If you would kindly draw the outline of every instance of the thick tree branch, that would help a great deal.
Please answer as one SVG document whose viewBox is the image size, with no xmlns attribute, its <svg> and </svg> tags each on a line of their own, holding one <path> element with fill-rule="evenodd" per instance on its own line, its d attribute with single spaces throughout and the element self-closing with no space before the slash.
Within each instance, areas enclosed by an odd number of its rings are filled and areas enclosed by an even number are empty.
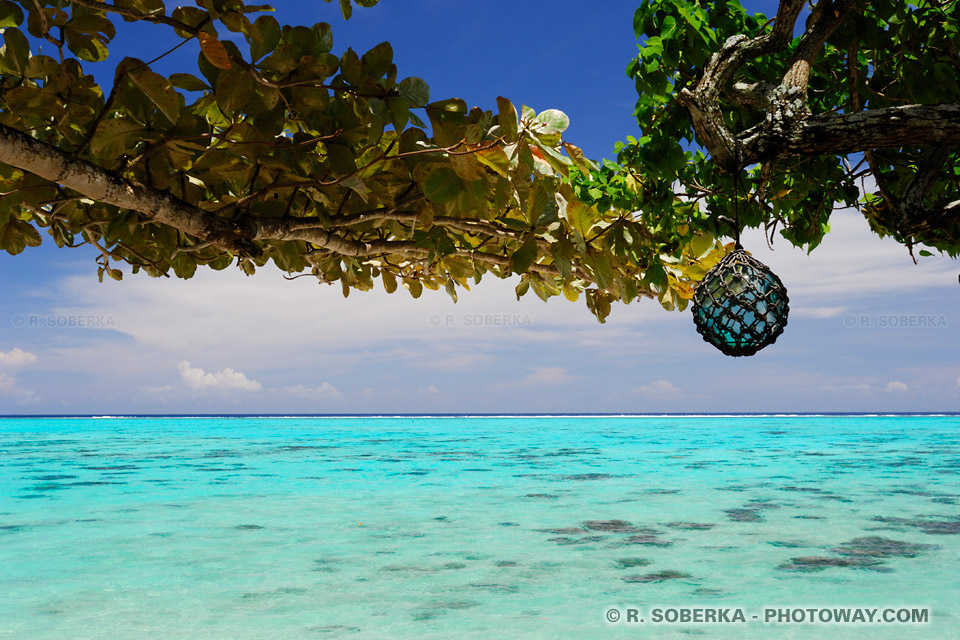
<svg viewBox="0 0 960 640">
<path fill-rule="evenodd" d="M 789 130 L 779 131 L 760 125 L 743 133 L 744 160 L 749 163 L 777 156 L 819 155 L 824 154 L 843 155 L 875 149 L 886 148 L 949 145 L 960 145 L 960 105 L 944 104 L 940 105 L 910 105 L 868 110 L 846 114 L 827 114 L 812 116 L 798 122 Z"/>
<path fill-rule="evenodd" d="M 727 90 L 727 85 L 741 66 L 748 60 L 783 51 L 792 40 L 792 29 L 805 3 L 795 0 L 782 0 L 772 30 L 751 39 L 742 34 L 728 38 L 719 52 L 713 55 L 704 70 L 704 74 L 692 90 L 682 88 L 679 99 L 689 110 L 698 139 L 709 151 L 713 159 L 722 170 L 731 172 L 751 163 L 751 157 L 756 155 L 757 140 L 731 132 L 725 123 L 718 97 L 724 91 L 739 103 L 767 108 L 766 128 L 785 130 L 808 113 L 806 91 L 810 67 L 825 42 L 854 6 L 856 0 L 822 0 L 815 6 L 810 26 L 801 38 L 779 86 L 774 87 L 765 83 L 749 84 L 739 83 Z"/>
<path fill-rule="evenodd" d="M 856 3 L 854 0 L 821 0 L 815 6 L 810 20 L 811 26 L 802 36 L 788 67 L 788 71 L 784 76 L 781 86 L 785 89 L 792 87 L 800 88 L 805 96 L 809 75 L 810 68 L 816 56 L 822 49 L 826 40 L 830 36 L 846 17 Z"/>
<path fill-rule="evenodd" d="M 749 106 L 765 108 L 772 102 L 777 85 L 765 82 L 751 83 L 753 84 L 737 82 L 733 84 L 726 92 L 728 97 L 742 106 Z"/>
<path fill-rule="evenodd" d="M 154 221 L 168 225 L 235 254 L 257 252 L 245 240 L 243 231 L 229 220 L 210 216 L 201 210 L 163 191 L 125 181 L 118 174 L 66 153 L 54 146 L 0 123 L 0 161 L 74 190 L 92 199 L 125 209 L 139 211 Z"/>
<path fill-rule="evenodd" d="M 782 0 L 771 30 L 752 39 L 743 34 L 732 36 L 727 39 L 720 50 L 712 56 L 705 68 L 703 75 L 692 90 L 685 88 L 681 89 L 678 99 L 689 111 L 698 139 L 710 152 L 715 162 L 724 170 L 732 171 L 738 169 L 739 142 L 725 124 L 718 99 L 719 95 L 739 68 L 749 59 L 772 54 L 784 50 L 792 40 L 793 27 L 804 5 L 804 0 Z"/>
<path fill-rule="evenodd" d="M 45 142 L 35 139 L 20 131 L 0 124 L 0 161 L 74 190 L 91 199 L 124 209 L 138 211 L 151 220 L 175 228 L 232 254 L 255 256 L 262 252 L 252 241 L 259 240 L 304 240 L 344 255 L 365 256 L 422 249 L 411 242 L 380 241 L 374 242 L 352 241 L 318 228 L 294 230 L 290 228 L 291 222 L 304 223 L 302 218 L 266 218 L 251 216 L 228 219 L 212 215 L 166 192 L 124 180 L 116 173 L 72 156 Z"/>
</svg>

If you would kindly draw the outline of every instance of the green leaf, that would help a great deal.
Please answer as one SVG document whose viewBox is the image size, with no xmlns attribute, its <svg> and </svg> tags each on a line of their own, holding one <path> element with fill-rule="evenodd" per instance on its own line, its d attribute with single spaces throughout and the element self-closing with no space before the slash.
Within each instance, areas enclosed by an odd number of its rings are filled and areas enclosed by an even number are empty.
<svg viewBox="0 0 960 640">
<path fill-rule="evenodd" d="M 565 215 L 572 229 L 577 230 L 585 239 L 588 235 L 589 231 L 600 217 L 599 213 L 595 207 L 589 206 L 577 200 L 573 200 L 568 203 Z"/>
<path fill-rule="evenodd" d="M 496 146 L 489 149 L 485 149 L 477 152 L 476 157 L 477 160 L 492 169 L 500 175 L 506 178 L 510 178 L 510 160 L 503 148 Z"/>
<path fill-rule="evenodd" d="M 24 75 L 27 68 L 28 61 L 30 56 L 30 49 L 29 44 L 26 38 L 20 30 L 16 28 L 6 28 L 3 32 L 4 45 L 3 56 L 4 67 L 20 75 Z"/>
<path fill-rule="evenodd" d="M 314 33 L 315 37 L 315 46 L 312 53 L 317 59 L 323 54 L 330 53 L 333 47 L 333 38 L 331 26 L 328 23 L 322 22 L 314 25 L 311 29 Z"/>
<path fill-rule="evenodd" d="M 367 186 L 359 176 L 352 176 L 342 181 L 342 184 L 355 192 L 365 201 L 369 201 L 370 191 Z"/>
<path fill-rule="evenodd" d="M 661 25 L 661 39 L 666 40 L 672 38 L 676 32 L 678 27 L 676 19 L 672 16 L 666 16 Z"/>
<path fill-rule="evenodd" d="M 187 73 L 173 73 L 169 78 L 171 83 L 174 87 L 182 89 L 186 91 L 202 91 L 212 89 L 206 83 L 195 76 Z"/>
<path fill-rule="evenodd" d="M 119 7 L 127 9 L 131 9 L 139 13 L 154 14 L 164 14 L 165 10 L 164 3 L 160 0 L 115 0 L 114 4 Z M 123 17 L 127 21 L 133 21 L 134 18 Z"/>
<path fill-rule="evenodd" d="M 430 98 L 430 92 L 429 87 L 425 81 L 417 77 L 408 77 L 401 82 L 397 88 L 401 97 L 405 99 L 414 107 L 421 107 L 427 104 Z"/>
<path fill-rule="evenodd" d="M 254 22 L 254 26 L 261 35 L 260 41 L 252 40 L 250 44 L 251 57 L 254 62 L 273 52 L 277 47 L 281 38 L 281 28 L 279 23 L 273 16 L 261 16 Z"/>
<path fill-rule="evenodd" d="M 612 283 L 614 274 L 609 260 L 603 253 L 589 253 L 584 257 L 584 261 L 592 272 L 600 288 L 608 288 Z"/>
<path fill-rule="evenodd" d="M 534 118 L 533 123 L 535 130 L 538 134 L 550 134 L 561 133 L 569 127 L 570 121 L 568 116 L 561 111 L 554 109 L 549 109 L 540 113 Z"/>
<path fill-rule="evenodd" d="M 577 168 L 578 168 L 583 172 L 585 176 L 589 177 L 592 170 L 596 169 L 592 161 L 588 159 L 580 148 L 572 144 L 566 143 L 561 144 Z"/>
<path fill-rule="evenodd" d="M 26 246 L 26 240 L 22 233 L 17 228 L 16 221 L 12 221 L 0 227 L 0 246 L 11 255 L 16 255 L 22 252 Z"/>
<path fill-rule="evenodd" d="M 41 246 L 41 237 L 37 229 L 30 223 L 18 220 L 13 222 L 18 232 L 23 235 L 26 246 L 33 247 Z"/>
<path fill-rule="evenodd" d="M 65 39 L 68 49 L 71 51 L 81 60 L 92 62 L 98 62 L 104 60 L 108 57 L 109 52 L 106 46 L 99 38 L 87 34 L 77 33 L 70 31 L 65 31 Z"/>
<path fill-rule="evenodd" d="M 511 268 L 514 273 L 519 274 L 526 273 L 538 257 L 538 249 L 535 236 L 530 235 L 524 242 L 513 254 L 511 258 Z"/>
<path fill-rule="evenodd" d="M 395 131 L 402 132 L 406 125 L 410 116 L 408 103 L 404 98 L 388 97 L 385 102 L 388 110 L 390 123 L 394 126 Z"/>
<path fill-rule="evenodd" d="M 362 76 L 361 71 L 361 62 L 359 57 L 352 48 L 348 48 L 340 58 L 340 69 L 344 79 L 349 83 L 353 85 L 359 84 Z"/>
<path fill-rule="evenodd" d="M 111 40 L 116 34 L 116 30 L 112 22 L 104 16 L 93 14 L 80 14 L 76 13 L 65 23 L 64 28 L 65 32 L 72 32 L 95 36 L 99 36 L 101 40 Z"/>
<path fill-rule="evenodd" d="M 419 298 L 421 296 L 423 289 L 423 285 L 419 280 L 410 278 L 411 279 L 405 278 L 403 280 L 403 286 L 408 289 L 412 297 L 415 299 Z"/>
<path fill-rule="evenodd" d="M 396 291 L 398 285 L 396 277 L 391 271 L 385 269 L 381 271 L 381 276 L 385 291 L 392 294 Z"/>
<path fill-rule="evenodd" d="M 132 149 L 137 140 L 141 139 L 145 130 L 143 126 L 128 118 L 115 118 L 102 121 L 90 143 L 91 150 L 95 155 L 108 159 L 115 159 L 126 152 Z"/>
<path fill-rule="evenodd" d="M 8 0 L 3 0 L 0 4 L 0 28 L 13 27 L 17 27 L 22 23 L 24 15 L 21 9 L 15 3 Z"/>
<path fill-rule="evenodd" d="M 506 98 L 498 96 L 497 101 L 499 116 L 498 122 L 505 140 L 509 143 L 515 143 L 518 139 L 518 119 L 516 110 L 513 104 Z"/>
<path fill-rule="evenodd" d="M 361 75 L 370 78 L 378 79 L 384 76 L 390 68 L 393 58 L 393 49 L 389 42 L 382 42 L 364 54 L 361 60 Z"/>
<path fill-rule="evenodd" d="M 423 184 L 423 188 L 427 199 L 438 204 L 442 204 L 454 200 L 460 193 L 462 189 L 462 183 L 453 169 L 446 167 L 440 167 L 429 174 Z"/>
<path fill-rule="evenodd" d="M 236 70 L 223 72 L 218 79 L 216 89 L 217 102 L 225 115 L 231 117 L 239 111 L 249 100 L 253 92 L 253 81 L 247 72 Z"/>
<path fill-rule="evenodd" d="M 180 98 L 167 78 L 145 67 L 130 73 L 131 80 L 157 107 L 170 122 L 175 124 L 179 116 L 180 104 Z"/>
<path fill-rule="evenodd" d="M 448 277 L 445 283 L 445 290 L 450 297 L 455 304 L 457 301 L 457 293 L 455 284 L 452 278 Z"/>
<path fill-rule="evenodd" d="M 527 219 L 531 227 L 535 225 L 546 208 L 548 199 L 547 191 L 542 182 L 537 182 L 534 187 L 532 197 L 528 199 L 527 206 Z"/>
</svg>

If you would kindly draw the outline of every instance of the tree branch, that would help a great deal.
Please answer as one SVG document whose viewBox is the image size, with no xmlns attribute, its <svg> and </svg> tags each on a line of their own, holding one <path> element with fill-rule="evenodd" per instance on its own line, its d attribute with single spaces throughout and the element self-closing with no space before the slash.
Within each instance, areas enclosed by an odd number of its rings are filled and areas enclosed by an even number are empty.
<svg viewBox="0 0 960 640">
<path fill-rule="evenodd" d="M 370 241 L 350 240 L 320 227 L 308 218 L 285 216 L 272 218 L 246 215 L 231 220 L 212 215 L 166 192 L 123 180 L 118 174 L 72 156 L 45 142 L 37 140 L 19 131 L 0 124 L 0 161 L 74 190 L 89 198 L 125 209 L 138 211 L 151 220 L 177 229 L 204 242 L 236 255 L 258 256 L 262 251 L 252 242 L 257 240 L 304 241 L 340 255 L 358 257 L 392 254 L 414 257 L 427 256 L 428 250 L 411 241 L 381 240 Z M 491 222 L 475 221 L 444 216 L 434 222 L 475 234 L 497 237 L 516 238 L 516 232 L 501 228 Z M 491 264 L 510 267 L 510 257 L 472 251 L 457 254 Z M 419 200 L 422 195 L 389 209 L 357 215 L 353 223 L 380 215 L 384 218 L 401 216 L 395 209 Z M 531 271 L 557 276 L 562 275 L 555 266 L 533 264 Z M 578 278 L 593 282 L 586 274 L 578 270 Z"/>
<path fill-rule="evenodd" d="M 826 40 L 835 30 L 846 17 L 855 4 L 855 0 L 821 0 L 815 6 L 810 20 L 811 25 L 803 35 L 788 66 L 788 70 L 784 76 L 781 85 L 785 89 L 792 87 L 800 88 L 805 97 L 809 76 L 809 70 L 816 56 L 823 47 Z"/>
<path fill-rule="evenodd" d="M 689 111 L 698 140 L 706 147 L 721 170 L 731 172 L 753 162 L 756 151 L 753 147 L 762 143 L 762 139 L 745 135 L 736 135 L 726 126 L 718 99 L 722 90 L 740 104 L 768 108 L 764 128 L 774 131 L 786 131 L 808 114 L 806 95 L 810 66 L 826 40 L 843 20 L 855 4 L 855 0 L 822 0 L 815 5 L 810 26 L 801 38 L 779 85 L 774 87 L 766 83 L 747 84 L 737 83 L 730 89 L 725 88 L 736 72 L 747 60 L 780 52 L 786 48 L 792 40 L 793 27 L 804 5 L 803 0 L 781 0 L 772 30 L 754 38 L 741 34 L 728 38 L 719 52 L 713 55 L 705 68 L 704 73 L 693 89 L 682 89 L 679 98 Z"/>
<path fill-rule="evenodd" d="M 170 226 L 235 255 L 258 256 L 263 251 L 252 242 L 256 240 L 304 240 L 344 255 L 363 256 L 422 249 L 411 242 L 384 241 L 368 242 L 352 241 L 318 228 L 294 230 L 289 227 L 290 221 L 303 222 L 302 218 L 267 218 L 245 215 L 232 220 L 210 214 L 164 191 L 124 180 L 118 174 L 66 153 L 54 146 L 0 123 L 0 161 L 74 190 L 92 199 L 121 208 L 140 212 L 153 221 Z"/>
<path fill-rule="evenodd" d="M 732 36 L 725 41 L 719 52 L 715 53 L 705 67 L 704 74 L 692 89 L 682 88 L 677 99 L 689 110 L 698 139 L 710 152 L 714 160 L 723 170 L 733 171 L 742 166 L 738 159 L 739 141 L 725 124 L 718 97 L 729 81 L 746 60 L 779 52 L 786 48 L 792 39 L 793 27 L 804 5 L 804 0 L 782 0 L 771 30 L 754 38 L 741 34 Z"/>
<path fill-rule="evenodd" d="M 809 117 L 795 124 L 792 130 L 780 132 L 767 130 L 763 125 L 744 132 L 745 162 L 750 163 L 776 155 L 787 156 L 828 154 L 841 155 L 883 148 L 947 145 L 960 145 L 960 105 L 943 104 L 939 105 L 908 105 L 840 114 L 823 114 Z"/>
<path fill-rule="evenodd" d="M 725 92 L 729 98 L 742 106 L 749 106 L 765 108 L 772 102 L 777 85 L 766 82 L 760 82 L 751 84 L 739 82 L 734 84 Z"/>
<path fill-rule="evenodd" d="M 154 221 L 171 226 L 232 253 L 258 252 L 245 241 L 243 232 L 228 220 L 209 216 L 199 209 L 163 191 L 123 180 L 118 174 L 71 155 L 50 144 L 33 138 L 13 128 L 0 124 L 0 161 L 74 190 L 92 199 L 122 208 L 141 212 Z"/>
</svg>

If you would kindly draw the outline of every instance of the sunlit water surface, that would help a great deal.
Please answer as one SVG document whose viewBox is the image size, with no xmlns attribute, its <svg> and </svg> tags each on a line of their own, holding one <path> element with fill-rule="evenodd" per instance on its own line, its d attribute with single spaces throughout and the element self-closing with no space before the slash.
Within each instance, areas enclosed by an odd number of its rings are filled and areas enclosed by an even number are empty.
<svg viewBox="0 0 960 640">
<path fill-rule="evenodd" d="M 475 638 L 960 638 L 960 417 L 722 417 L 110 419 L 0 419 L 0 638 L 58 639 Z M 928 607 L 929 624 L 900 626 L 765 625 L 750 618 L 767 606 Z M 712 625 L 606 623 L 608 609 L 695 606 L 744 609 L 748 623 Z"/>
</svg>

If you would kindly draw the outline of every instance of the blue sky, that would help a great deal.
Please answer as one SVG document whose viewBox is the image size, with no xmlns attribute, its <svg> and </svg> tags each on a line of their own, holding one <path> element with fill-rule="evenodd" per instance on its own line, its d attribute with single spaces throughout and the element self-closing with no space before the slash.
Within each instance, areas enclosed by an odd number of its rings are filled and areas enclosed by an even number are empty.
<svg viewBox="0 0 960 640">
<path fill-rule="evenodd" d="M 300 280 L 289 282 L 269 268 L 249 279 L 233 269 L 199 274 L 192 282 L 134 277 L 98 284 L 92 252 L 57 250 L 50 241 L 15 258 L 0 253 L 0 413 L 134 413 L 627 412 L 960 411 L 958 260 L 925 258 L 915 267 L 903 248 L 873 236 L 856 212 L 838 211 L 824 245 L 808 256 L 779 240 L 770 252 L 760 234 L 746 235 L 744 244 L 778 273 L 791 292 L 791 322 L 778 342 L 752 358 L 728 359 L 701 340 L 688 313 L 668 313 L 648 301 L 617 307 L 606 325 L 599 325 L 582 305 L 555 298 L 546 304 L 532 296 L 516 302 L 511 283 L 487 278 L 455 306 L 443 292 L 428 292 L 416 302 L 403 293 L 355 292 L 345 301 L 338 289 Z M 488 1 L 479 3 L 438 0 L 385 0 L 344 23 L 334 3 L 277 2 L 280 22 L 333 24 L 336 52 L 351 46 L 361 53 L 384 40 L 392 42 L 401 76 L 416 75 L 429 81 L 434 99 L 457 96 L 484 108 L 493 108 L 498 94 L 540 110 L 557 107 L 572 117 L 567 137 L 593 157 L 612 157 L 613 143 L 637 132 L 631 114 L 636 95 L 623 69 L 637 50 L 632 28 L 633 2 Z M 149 60 L 165 49 L 157 28 L 121 23 L 111 63 L 127 55 Z M 185 46 L 162 70 L 193 70 L 197 53 Z M 747 3 L 751 9 L 773 13 L 775 2 Z M 98 76 L 111 77 L 108 63 Z"/>
</svg>

